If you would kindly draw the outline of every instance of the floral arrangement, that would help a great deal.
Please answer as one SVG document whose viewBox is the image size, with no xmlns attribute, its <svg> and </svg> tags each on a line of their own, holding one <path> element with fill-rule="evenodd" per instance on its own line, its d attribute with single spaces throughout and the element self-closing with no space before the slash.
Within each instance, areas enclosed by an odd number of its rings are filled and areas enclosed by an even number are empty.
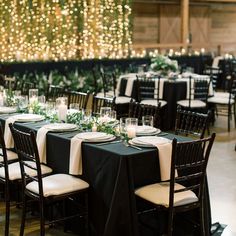
<svg viewBox="0 0 236 236">
<path fill-rule="evenodd" d="M 169 59 L 168 57 L 161 55 L 159 55 L 155 58 L 151 59 L 151 69 L 154 71 L 160 72 L 162 76 L 163 75 L 167 75 L 171 72 L 176 72 L 178 68 L 178 64 L 177 61 Z"/>
</svg>

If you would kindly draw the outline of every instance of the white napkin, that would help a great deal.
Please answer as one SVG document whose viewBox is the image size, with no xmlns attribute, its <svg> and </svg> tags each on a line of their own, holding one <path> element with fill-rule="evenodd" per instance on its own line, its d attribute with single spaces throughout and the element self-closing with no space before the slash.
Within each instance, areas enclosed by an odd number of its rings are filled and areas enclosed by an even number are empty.
<svg viewBox="0 0 236 236">
<path fill-rule="evenodd" d="M 136 79 L 136 74 L 129 74 L 129 76 L 127 78 L 127 83 L 125 93 L 126 96 L 130 97 L 132 95 L 133 85 L 133 84 Z"/>
<path fill-rule="evenodd" d="M 81 145 L 83 141 L 84 140 L 75 136 L 71 139 L 70 150 L 70 155 L 69 170 L 69 174 L 76 175 L 81 175 L 82 173 L 82 147 Z"/>
<path fill-rule="evenodd" d="M 161 177 L 161 181 L 166 181 L 170 179 L 171 165 L 172 147 L 172 143 L 171 143 L 167 142 L 169 143 L 159 144 L 153 144 L 157 147 L 158 151 L 160 170 Z"/>
<path fill-rule="evenodd" d="M 14 117 L 8 117 L 10 118 L 6 119 L 5 124 L 4 137 L 6 148 L 14 148 L 14 142 L 11 131 L 9 125 L 10 123 L 14 124 L 14 123 L 17 119 L 17 118 L 13 116 Z"/>
<path fill-rule="evenodd" d="M 46 159 L 47 161 L 46 154 L 46 136 L 47 134 L 50 130 L 46 128 L 42 127 L 38 130 L 36 140 L 38 148 L 39 155 L 40 161 L 41 162 L 46 164 L 47 163 Z"/>
<path fill-rule="evenodd" d="M 218 56 L 213 59 L 212 67 L 217 68 L 219 67 L 219 61 L 223 59 L 223 57 L 222 56 Z"/>
<path fill-rule="evenodd" d="M 110 136 L 105 133 L 101 132 L 87 132 L 85 133 L 81 133 L 76 135 L 71 139 L 70 150 L 70 155 L 69 170 L 69 174 L 76 175 L 81 175 L 82 173 L 82 150 L 81 146 L 83 141 L 89 142 L 94 142 L 98 141 L 98 142 L 102 141 L 106 141 Z"/>
<path fill-rule="evenodd" d="M 163 99 L 164 84 L 167 80 L 168 79 L 162 78 L 160 80 L 159 89 L 159 99 Z M 158 89 L 158 81 L 159 79 L 155 79 L 155 89 Z M 154 98 L 157 99 L 157 95 L 155 92 Z"/>
</svg>

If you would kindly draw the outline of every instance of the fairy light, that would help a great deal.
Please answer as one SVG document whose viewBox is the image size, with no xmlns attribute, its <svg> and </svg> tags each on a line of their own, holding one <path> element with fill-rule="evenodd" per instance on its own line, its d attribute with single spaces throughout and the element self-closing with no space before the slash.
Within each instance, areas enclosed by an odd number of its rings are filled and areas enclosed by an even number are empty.
<svg viewBox="0 0 236 236">
<path fill-rule="evenodd" d="M 36 0 L 28 1 L 24 0 L 12 1 L 0 0 L 0 60 L 1 62 L 10 61 L 51 60 L 57 61 L 60 60 L 98 58 L 123 58 L 129 56 L 132 44 L 132 33 L 130 27 L 131 7 L 131 0 L 70 0 L 66 1 L 54 0 Z"/>
</svg>

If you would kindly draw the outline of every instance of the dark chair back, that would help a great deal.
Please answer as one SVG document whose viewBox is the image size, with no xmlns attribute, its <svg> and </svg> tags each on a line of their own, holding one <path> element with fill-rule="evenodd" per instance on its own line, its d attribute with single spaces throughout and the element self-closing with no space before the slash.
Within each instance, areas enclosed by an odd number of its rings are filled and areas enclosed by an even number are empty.
<svg viewBox="0 0 236 236">
<path fill-rule="evenodd" d="M 53 85 L 49 84 L 48 87 L 46 95 L 46 99 L 47 101 L 51 100 L 52 101 L 56 101 L 56 98 L 64 96 L 65 94 L 64 88 L 58 85 Z"/>
<path fill-rule="evenodd" d="M 160 77 L 156 78 L 149 78 L 137 76 L 137 80 L 138 96 L 138 100 L 139 102 L 143 100 L 154 99 L 156 99 L 157 103 L 157 105 L 159 104 L 160 96 Z"/>
<path fill-rule="evenodd" d="M 177 108 L 177 112 L 175 124 L 175 134 L 186 135 L 186 136 L 190 135 L 195 136 L 199 138 L 203 138 L 206 130 L 208 128 L 210 116 L 210 112 L 209 110 L 207 114 L 199 113 L 187 110 L 182 109 L 180 105 Z"/>
<path fill-rule="evenodd" d="M 194 78 L 190 76 L 189 79 L 189 88 L 188 93 L 189 107 L 191 107 L 191 101 L 194 99 L 200 100 L 204 102 L 207 102 L 208 95 L 210 82 L 210 78 L 209 80 L 201 78 Z"/>
<path fill-rule="evenodd" d="M 41 170 L 40 161 L 36 140 L 35 133 L 31 130 L 30 133 L 26 133 L 21 131 L 17 129 L 11 124 L 10 123 L 10 127 L 14 141 L 16 150 L 19 158 L 22 177 L 22 181 L 23 189 L 24 191 L 27 183 L 31 180 L 32 181 L 36 181 L 38 182 L 39 190 L 39 194 L 42 198 L 43 196 L 42 175 Z M 36 176 L 31 176 L 26 173 L 25 171 L 25 167 L 29 168 L 36 172 Z M 29 164 L 25 161 L 30 161 L 35 164 Z"/>
<path fill-rule="evenodd" d="M 186 191 L 191 190 L 195 193 L 198 198 L 198 202 L 191 203 L 182 207 L 186 210 L 192 207 L 194 208 L 198 206 L 203 207 L 203 194 L 205 182 L 206 173 L 206 169 L 211 149 L 215 138 L 215 134 L 212 134 L 211 137 L 188 142 L 178 142 L 174 138 L 172 145 L 172 151 L 171 170 L 170 179 L 169 210 L 169 214 L 173 216 L 174 204 L 174 198 L 175 194 L 186 192 Z M 183 188 L 177 190 L 174 187 L 176 183 L 183 185 Z M 176 171 L 179 174 L 176 177 Z"/>
<path fill-rule="evenodd" d="M 115 106 L 115 103 L 114 105 L 115 98 L 109 98 L 97 96 L 94 95 L 93 97 L 92 106 L 92 114 L 95 115 L 99 115 L 100 113 L 101 106 L 102 107 L 111 107 L 113 110 Z"/>
<path fill-rule="evenodd" d="M 220 68 L 213 67 L 209 66 L 206 66 L 203 72 L 204 74 L 209 76 L 214 90 L 215 90 L 220 87 L 220 77 L 222 72 Z"/>
<path fill-rule="evenodd" d="M 35 83 L 23 81 L 21 85 L 21 94 L 26 95 L 28 95 L 29 91 L 29 89 L 35 89 L 36 88 L 36 84 Z"/>
<path fill-rule="evenodd" d="M 104 70 L 101 70 L 100 74 L 101 74 L 102 81 L 103 87 L 104 97 L 106 97 L 108 92 L 111 91 L 112 91 L 112 95 L 113 97 L 115 96 L 116 82 L 116 78 L 114 73 L 105 73 Z"/>
<path fill-rule="evenodd" d="M 67 93 L 68 95 L 68 106 L 70 106 L 70 104 L 74 103 L 78 104 L 80 109 L 86 109 L 89 97 L 89 94 L 87 93 L 80 92 L 74 91 L 72 91 Z"/>
<path fill-rule="evenodd" d="M 137 102 L 133 102 L 133 101 L 129 103 L 129 110 L 128 117 L 137 118 L 138 118 L 140 122 L 142 120 L 142 116 L 150 115 L 153 116 L 153 123 L 154 127 L 159 128 L 160 128 L 161 122 L 160 109 L 160 105 L 158 106 L 147 105 L 141 104 Z"/>
</svg>

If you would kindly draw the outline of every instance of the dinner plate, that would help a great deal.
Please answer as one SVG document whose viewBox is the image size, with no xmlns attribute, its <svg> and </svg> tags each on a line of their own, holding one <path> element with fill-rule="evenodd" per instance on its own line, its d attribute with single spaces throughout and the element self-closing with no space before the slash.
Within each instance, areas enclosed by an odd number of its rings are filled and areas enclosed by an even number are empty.
<svg viewBox="0 0 236 236">
<path fill-rule="evenodd" d="M 138 136 L 155 135 L 160 133 L 161 131 L 161 130 L 151 126 L 138 126 L 136 129 L 136 135 Z"/>
<path fill-rule="evenodd" d="M 94 143 L 99 142 L 106 142 L 114 140 L 116 137 L 114 135 L 105 133 L 103 132 L 82 132 L 84 133 L 79 133 L 79 134 L 75 136 L 80 139 L 83 139 L 84 142 L 89 142 L 93 143 L 94 141 Z"/>
<path fill-rule="evenodd" d="M 16 107 L 8 107 L 2 106 L 4 107 L 0 107 L 0 112 L 1 114 L 5 114 L 6 112 L 6 114 L 10 113 L 14 113 L 18 110 L 17 109 Z"/>
<path fill-rule="evenodd" d="M 62 123 L 55 123 L 51 124 L 48 124 L 43 126 L 43 128 L 50 130 L 52 132 L 58 132 L 69 131 L 73 131 L 78 129 L 76 124 Z"/>
<path fill-rule="evenodd" d="M 172 141 L 166 138 L 153 136 L 145 136 L 143 137 L 138 137 L 134 138 L 131 140 L 130 141 L 131 144 L 134 145 L 142 147 L 154 147 L 155 145 L 168 143 Z"/>
<path fill-rule="evenodd" d="M 44 120 L 45 118 L 44 116 L 36 114 L 21 114 L 17 115 L 11 117 L 16 120 L 18 122 L 31 122 Z"/>
</svg>

